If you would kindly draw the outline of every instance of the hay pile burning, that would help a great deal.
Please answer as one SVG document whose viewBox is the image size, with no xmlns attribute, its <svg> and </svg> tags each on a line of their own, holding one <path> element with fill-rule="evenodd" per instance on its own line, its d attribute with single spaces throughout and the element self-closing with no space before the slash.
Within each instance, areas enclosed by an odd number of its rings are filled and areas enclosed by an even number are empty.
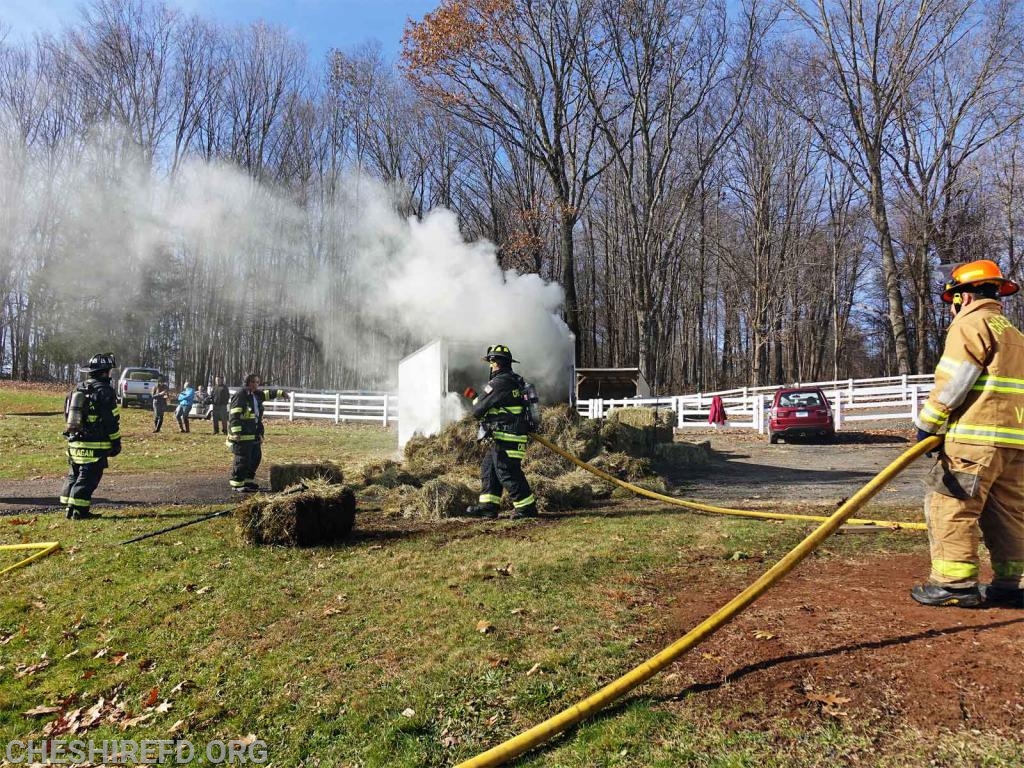
<svg viewBox="0 0 1024 768">
<path fill-rule="evenodd" d="M 370 499 L 388 514 L 435 520 L 461 516 L 467 506 L 476 502 L 480 487 L 479 466 L 489 444 L 477 442 L 477 423 L 470 418 L 451 424 L 435 437 L 414 437 L 406 444 L 403 463 L 387 460 L 366 464 L 355 474 L 361 499 Z M 635 408 L 613 410 L 602 421 L 581 418 L 569 404 L 543 408 L 540 433 L 564 450 L 622 479 L 664 492 L 665 485 L 654 469 L 667 464 L 703 463 L 708 456 L 705 447 L 672 442 L 675 414 L 671 411 Z M 538 499 L 541 511 L 560 511 L 583 507 L 612 496 L 613 486 L 536 443 L 529 450 L 522 466 Z M 504 509 L 512 509 L 507 493 L 503 501 Z"/>
<path fill-rule="evenodd" d="M 355 496 L 351 488 L 331 483 L 322 479 L 305 480 L 281 493 L 265 496 L 254 496 L 235 510 L 234 515 L 239 533 L 245 542 L 252 545 L 275 544 L 290 546 L 308 546 L 341 542 L 349 536 L 354 525 L 356 508 Z"/>
</svg>

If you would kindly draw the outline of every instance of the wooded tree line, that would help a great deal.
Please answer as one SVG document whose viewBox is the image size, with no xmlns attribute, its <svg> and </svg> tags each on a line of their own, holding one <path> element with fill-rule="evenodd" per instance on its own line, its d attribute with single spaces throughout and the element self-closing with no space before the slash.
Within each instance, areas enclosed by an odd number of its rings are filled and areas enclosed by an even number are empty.
<svg viewBox="0 0 1024 768">
<path fill-rule="evenodd" d="M 950 263 L 989 257 L 1020 277 L 1018 159 L 1024 151 L 1024 31 L 1019 0 L 786 0 L 728 5 L 722 0 L 443 0 L 434 12 L 408 24 L 399 62 L 390 62 L 373 43 L 311 62 L 300 41 L 264 23 L 231 29 L 153 1 L 92 0 L 67 31 L 26 44 L 0 43 L 0 151 L 7 177 L 0 186 L 0 344 L 6 369 L 17 378 L 70 378 L 73 364 L 102 345 L 129 362 L 153 364 L 202 381 L 222 371 L 234 380 L 250 367 L 289 386 L 381 386 L 361 362 L 399 358 L 413 342 L 361 318 L 359 290 L 331 289 L 333 311 L 352 315 L 346 332 L 360 336 L 360 355 L 329 355 L 321 327 L 291 306 L 287 281 L 327 269 L 344 276 L 350 258 L 331 204 L 357 172 L 392 185 L 400 213 L 417 217 L 440 205 L 456 212 L 466 237 L 496 242 L 502 266 L 560 282 L 566 292 L 565 320 L 576 335 L 579 366 L 641 366 L 655 391 L 674 392 L 843 377 L 931 372 L 949 316 L 935 295 Z M 234 166 L 288 198 L 304 215 L 283 217 L 272 238 L 239 236 L 206 254 L 167 237 L 139 243 L 131 220 L 115 225 L 146 187 L 132 186 L 139 167 L 173 184 L 195 159 Z M 75 175 L 57 173 L 67 167 L 109 192 L 101 205 L 75 197 Z M 75 256 L 84 245 L 110 255 L 84 270 Z M 1006 311 L 1020 326 L 1024 308 L 1011 298 Z"/>
</svg>

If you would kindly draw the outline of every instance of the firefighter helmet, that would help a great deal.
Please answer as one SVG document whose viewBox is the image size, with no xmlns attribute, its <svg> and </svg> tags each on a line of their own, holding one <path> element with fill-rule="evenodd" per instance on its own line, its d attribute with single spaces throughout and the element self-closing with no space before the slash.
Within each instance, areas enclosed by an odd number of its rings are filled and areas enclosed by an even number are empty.
<svg viewBox="0 0 1024 768">
<path fill-rule="evenodd" d="M 971 291 L 967 286 L 975 287 L 985 285 L 994 286 L 997 296 L 1002 297 L 1010 296 L 1018 292 L 1020 287 L 1016 282 L 1004 277 L 998 265 L 990 260 L 977 260 L 957 267 L 953 270 L 949 281 L 945 283 L 941 297 L 945 303 L 954 303 L 954 295 L 964 290 Z"/>
<path fill-rule="evenodd" d="M 512 354 L 508 346 L 501 344 L 497 344 L 489 346 L 483 360 L 489 362 L 504 362 L 505 364 L 518 363 L 519 361 L 513 359 Z"/>
<path fill-rule="evenodd" d="M 103 372 L 108 372 L 117 365 L 115 358 L 113 353 L 101 353 L 93 356 L 86 365 L 81 367 L 79 371 L 86 372 L 91 374 Z"/>
</svg>

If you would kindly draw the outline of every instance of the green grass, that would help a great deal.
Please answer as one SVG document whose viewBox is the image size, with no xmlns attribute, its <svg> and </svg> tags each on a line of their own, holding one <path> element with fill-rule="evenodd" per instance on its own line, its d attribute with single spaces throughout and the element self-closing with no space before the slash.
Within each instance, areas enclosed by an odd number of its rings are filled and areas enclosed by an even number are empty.
<svg viewBox="0 0 1024 768">
<path fill-rule="evenodd" d="M 475 524 L 405 535 L 369 536 L 338 549 L 243 548 L 228 519 L 218 519 L 124 548 L 114 542 L 179 520 L 177 509 L 113 513 L 101 521 L 75 524 L 49 515 L 1 532 L 5 542 L 60 539 L 65 550 L 4 578 L 5 593 L 0 605 L 0 718 L 0 742 L 37 733 L 43 722 L 20 714 L 34 706 L 67 701 L 88 708 L 101 697 L 122 699 L 136 715 L 153 688 L 172 708 L 129 732 L 133 738 L 167 738 L 173 723 L 195 744 L 253 733 L 268 743 L 275 765 L 298 765 L 315 756 L 325 765 L 448 766 L 519 732 L 582 698 L 650 653 L 639 640 L 658 618 L 656 605 L 628 599 L 643 589 L 645 576 L 688 566 L 695 552 L 707 559 L 709 577 L 748 580 L 767 566 L 728 559 L 734 547 L 778 556 L 799 539 L 806 528 L 795 524 L 764 526 L 750 521 L 656 512 L 626 517 L 581 516 L 541 525 Z M 642 692 L 521 762 L 540 766 L 821 766 L 820 755 L 869 754 L 873 734 L 825 725 L 814 731 L 764 733 L 729 730 L 697 700 L 678 703 L 648 700 Z M 980 753 L 993 765 L 1010 765 L 1008 744 L 999 742 L 978 753 L 976 744 L 926 745 L 948 756 L 942 765 L 975 765 Z M 877 534 L 869 544 L 892 552 L 921 546 L 908 534 Z M 53 661 L 47 669 L 17 680 L 10 672 L 45 658 Z M 864 537 L 836 539 L 834 553 L 863 551 Z M 127 738 L 119 728 L 108 725 L 88 732 L 91 738 Z M 475 629 L 482 619 L 496 628 L 485 635 Z M 924 754 L 908 735 L 908 755 Z"/>
<path fill-rule="evenodd" d="M 66 471 L 63 407 L 64 395 L 57 390 L 18 390 L 0 386 L 0 456 L 5 457 L 0 467 L 0 479 L 16 480 L 61 475 Z M 179 433 L 171 410 L 166 414 L 162 432 L 152 433 L 152 412 L 130 406 L 121 410 L 122 453 L 111 461 L 109 473 L 130 474 L 157 471 L 195 471 L 210 467 L 223 468 L 230 464 L 230 456 L 223 437 L 212 435 L 212 422 L 192 420 L 192 433 Z M 285 419 L 266 419 L 267 433 L 264 448 L 265 461 L 274 463 L 331 460 L 346 464 L 353 460 L 385 456 L 394 453 L 397 447 L 396 433 L 377 425 L 346 425 L 342 430 L 332 423 L 289 422 Z"/>
</svg>

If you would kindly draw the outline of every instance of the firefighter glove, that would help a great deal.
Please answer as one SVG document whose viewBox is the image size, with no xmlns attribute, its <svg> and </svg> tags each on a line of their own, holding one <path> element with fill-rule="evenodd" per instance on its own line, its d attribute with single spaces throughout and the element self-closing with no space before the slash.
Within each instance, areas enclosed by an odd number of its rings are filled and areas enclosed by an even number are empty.
<svg viewBox="0 0 1024 768">
<path fill-rule="evenodd" d="M 477 394 L 474 388 L 470 386 L 465 389 L 463 393 L 464 397 L 471 400 L 475 398 Z"/>
<path fill-rule="evenodd" d="M 118 455 L 121 451 L 122 445 L 121 440 L 122 439 L 119 438 L 111 440 L 111 448 L 108 456 L 114 457 Z"/>
<path fill-rule="evenodd" d="M 919 428 L 917 431 L 917 438 L 916 442 L 920 442 L 931 437 L 940 437 L 940 439 L 945 439 L 940 435 L 935 435 Z M 942 450 L 942 443 L 940 443 L 939 447 L 930 451 L 925 454 L 928 457 L 933 457 Z"/>
</svg>

